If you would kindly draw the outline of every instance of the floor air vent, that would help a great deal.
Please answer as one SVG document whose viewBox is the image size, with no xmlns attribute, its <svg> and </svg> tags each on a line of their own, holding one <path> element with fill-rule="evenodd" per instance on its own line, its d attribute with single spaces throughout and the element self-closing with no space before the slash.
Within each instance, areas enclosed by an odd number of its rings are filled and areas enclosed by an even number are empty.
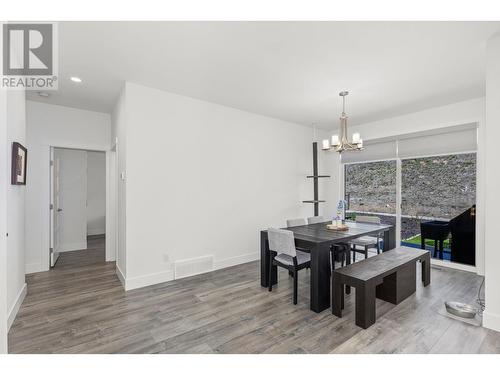
<svg viewBox="0 0 500 375">
<path fill-rule="evenodd" d="M 213 271 L 213 256 L 205 256 L 203 257 L 194 258 L 177 261 L 174 264 L 174 273 L 176 279 L 187 277 L 203 273 Z"/>
</svg>

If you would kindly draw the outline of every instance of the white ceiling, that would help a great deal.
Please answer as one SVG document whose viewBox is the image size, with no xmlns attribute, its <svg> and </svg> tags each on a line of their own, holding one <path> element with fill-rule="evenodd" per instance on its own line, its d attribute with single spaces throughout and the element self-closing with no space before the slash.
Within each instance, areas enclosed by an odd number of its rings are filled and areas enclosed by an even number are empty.
<svg viewBox="0 0 500 375">
<path fill-rule="evenodd" d="M 59 24 L 59 90 L 51 93 L 50 98 L 43 98 L 32 92 L 28 94 L 29 99 L 103 112 L 111 111 L 123 82 L 127 80 L 156 88 L 302 124 L 318 123 L 326 127 L 337 122 L 341 106 L 338 92 L 347 88 L 351 93 L 347 99 L 347 111 L 352 125 L 477 97 L 484 95 L 485 51 L 487 38 L 500 30 L 500 22 L 64 22 Z M 77 84 L 69 80 L 70 75 L 83 78 L 83 83 Z"/>
</svg>

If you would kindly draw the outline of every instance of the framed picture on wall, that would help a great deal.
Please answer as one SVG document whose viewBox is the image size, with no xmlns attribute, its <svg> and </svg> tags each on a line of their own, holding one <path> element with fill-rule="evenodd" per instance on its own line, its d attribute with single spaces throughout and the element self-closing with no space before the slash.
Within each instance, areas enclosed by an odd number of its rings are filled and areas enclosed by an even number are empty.
<svg viewBox="0 0 500 375">
<path fill-rule="evenodd" d="M 13 185 L 26 185 L 27 158 L 27 149 L 18 142 L 13 142 L 12 151 L 11 183 Z"/>
</svg>

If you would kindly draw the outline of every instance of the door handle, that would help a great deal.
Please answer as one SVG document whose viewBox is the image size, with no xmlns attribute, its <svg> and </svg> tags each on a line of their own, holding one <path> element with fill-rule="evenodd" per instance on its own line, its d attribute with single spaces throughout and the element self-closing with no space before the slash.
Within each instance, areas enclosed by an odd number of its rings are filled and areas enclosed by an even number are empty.
<svg viewBox="0 0 500 375">
<path fill-rule="evenodd" d="M 57 212 L 62 212 L 63 211 L 60 207 L 59 209 L 58 207 Z"/>
</svg>

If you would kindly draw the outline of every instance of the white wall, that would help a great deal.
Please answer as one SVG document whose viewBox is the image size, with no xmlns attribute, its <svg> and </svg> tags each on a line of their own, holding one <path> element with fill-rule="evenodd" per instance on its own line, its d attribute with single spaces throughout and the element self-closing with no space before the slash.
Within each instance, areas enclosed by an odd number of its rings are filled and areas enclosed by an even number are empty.
<svg viewBox="0 0 500 375">
<path fill-rule="evenodd" d="M 485 173 L 484 157 L 485 149 L 485 98 L 479 98 L 471 100 L 460 102 L 445 106 L 437 107 L 405 115 L 351 127 L 349 132 L 360 132 L 364 140 L 371 140 L 381 138 L 390 137 L 422 131 L 427 131 L 454 126 L 472 123 L 478 123 L 477 179 L 477 193 L 476 242 L 476 270 L 478 274 L 484 275 L 484 247 L 485 205 L 484 201 Z M 339 165 L 339 159 L 337 153 L 329 152 L 326 163 L 337 176 L 338 184 L 334 184 L 331 195 L 327 197 L 332 203 L 340 198 L 342 187 L 342 174 Z M 338 133 L 338 129 L 332 129 L 328 134 Z"/>
<path fill-rule="evenodd" d="M 25 239 L 24 235 L 25 229 L 25 195 L 26 187 L 21 185 L 11 185 L 10 176 L 10 171 L 12 142 L 19 142 L 26 147 L 26 126 L 25 103 L 25 91 L 8 91 L 6 100 L 7 106 L 6 116 L 7 128 L 7 135 L 6 139 L 7 143 L 8 177 L 2 182 L 7 185 L 6 191 L 7 195 L 7 283 L 7 307 L 8 321 L 9 327 L 13 321 L 21 303 L 26 293 L 25 274 Z M 28 147 L 27 160 L 28 164 L 30 163 L 32 156 Z M 27 182 L 30 177 L 29 172 L 27 172 Z"/>
<path fill-rule="evenodd" d="M 109 114 L 88 111 L 30 101 L 26 101 L 27 125 L 26 137 L 29 151 L 28 176 L 26 191 L 26 273 L 48 270 L 49 266 L 49 188 L 50 184 L 49 177 L 50 146 L 55 146 L 79 149 L 102 150 L 108 150 L 110 146 L 111 127 Z"/>
<path fill-rule="evenodd" d="M 259 231 L 270 226 L 284 227 L 286 218 L 312 216 L 312 206 L 300 201 L 312 198 L 312 181 L 305 178 L 312 170 L 312 132 L 311 128 L 258 115 L 133 84 L 127 83 L 124 95 L 125 100 L 126 148 L 126 269 L 127 289 L 172 279 L 172 262 L 209 255 L 214 257 L 214 269 L 258 259 L 260 246 Z"/>
<path fill-rule="evenodd" d="M 483 317 L 483 326 L 500 331 L 500 294 L 499 290 L 500 280 L 500 254 L 498 241 L 499 225 L 498 214 L 500 210 L 500 170 L 499 166 L 500 158 L 500 150 L 497 142 L 500 136 L 500 33 L 489 41 L 487 50 L 486 77 L 486 141 L 485 164 L 487 173 L 486 177 L 485 198 L 484 206 L 486 210 L 485 231 L 485 244 L 486 248 L 485 257 L 486 264 L 485 273 L 485 299 L 486 307 Z"/>
<path fill-rule="evenodd" d="M 103 152 L 87 152 L 87 235 L 100 235 L 105 234 L 106 230 L 106 154 Z"/>
<path fill-rule="evenodd" d="M 87 243 L 87 156 L 86 151 L 67 149 L 60 149 L 56 148 L 54 152 L 54 158 L 59 160 L 59 205 L 62 210 L 60 213 L 60 228 L 59 230 L 60 252 L 87 249 Z"/>
</svg>

